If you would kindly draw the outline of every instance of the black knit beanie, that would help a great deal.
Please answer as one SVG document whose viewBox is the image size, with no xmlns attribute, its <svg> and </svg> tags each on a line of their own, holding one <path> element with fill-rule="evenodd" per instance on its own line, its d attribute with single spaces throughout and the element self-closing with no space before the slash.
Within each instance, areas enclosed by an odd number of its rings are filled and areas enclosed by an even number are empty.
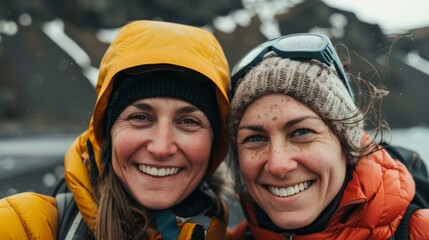
<svg viewBox="0 0 429 240">
<path fill-rule="evenodd" d="M 178 72 L 171 70 L 160 70 L 143 73 L 138 75 L 128 74 L 124 72 L 117 74 L 115 78 L 115 83 L 103 120 L 103 135 L 109 134 L 114 123 L 120 114 L 127 106 L 140 99 L 155 97 L 168 97 L 180 99 L 192 104 L 202 111 L 209 120 L 215 141 L 220 128 L 220 117 L 217 103 L 214 83 L 206 77 L 193 71 L 189 74 L 184 75 L 182 72 Z"/>
</svg>

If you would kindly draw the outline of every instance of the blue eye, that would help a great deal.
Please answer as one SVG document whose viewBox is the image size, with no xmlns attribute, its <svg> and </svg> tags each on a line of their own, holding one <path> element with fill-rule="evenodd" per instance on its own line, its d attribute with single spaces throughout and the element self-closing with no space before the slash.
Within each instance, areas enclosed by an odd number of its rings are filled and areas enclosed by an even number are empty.
<svg viewBox="0 0 429 240">
<path fill-rule="evenodd" d="M 267 139 L 266 137 L 259 135 L 252 135 L 254 136 L 250 136 L 244 139 L 243 143 L 250 142 L 259 142 L 266 141 Z"/>
<path fill-rule="evenodd" d="M 312 130 L 308 129 L 299 129 L 295 131 L 293 135 L 296 136 L 302 136 L 313 132 Z"/>
</svg>

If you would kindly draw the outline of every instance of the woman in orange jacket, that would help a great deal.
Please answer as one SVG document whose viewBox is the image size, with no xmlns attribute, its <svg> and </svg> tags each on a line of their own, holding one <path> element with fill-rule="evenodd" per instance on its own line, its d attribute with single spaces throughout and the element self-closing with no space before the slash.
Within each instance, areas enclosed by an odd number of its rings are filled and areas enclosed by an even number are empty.
<svg viewBox="0 0 429 240">
<path fill-rule="evenodd" d="M 367 97 L 368 103 L 357 106 L 355 102 L 363 103 L 359 98 L 355 100 L 342 64 L 329 39 L 324 34 L 289 34 L 261 44 L 237 63 L 232 72 L 231 89 L 230 128 L 231 155 L 236 165 L 237 190 L 247 219 L 232 231 L 233 239 L 297 239 L 388 239 L 392 237 L 415 193 L 414 180 L 404 165 L 390 157 L 371 136 L 363 131 L 364 121 L 370 118 L 375 102 L 383 96 L 385 92 L 374 87 L 368 82 L 363 81 L 356 96 Z M 409 239 L 429 239 L 429 209 L 419 209 L 412 214 L 409 224 Z"/>
<path fill-rule="evenodd" d="M 85 238 L 108 239 L 224 239 L 227 226 L 227 210 L 220 197 L 207 186 L 206 182 L 211 179 L 227 153 L 227 139 L 226 117 L 229 106 L 227 91 L 229 68 L 221 46 L 212 34 L 199 28 L 172 23 L 153 21 L 135 21 L 122 28 L 102 59 L 96 89 L 98 96 L 88 130 L 77 138 L 65 156 L 65 178 L 89 233 Z M 23 193 L 1 199 L 0 204 L 0 239 L 56 239 L 65 231 L 59 223 L 57 205 L 54 198 L 34 193 Z"/>
</svg>

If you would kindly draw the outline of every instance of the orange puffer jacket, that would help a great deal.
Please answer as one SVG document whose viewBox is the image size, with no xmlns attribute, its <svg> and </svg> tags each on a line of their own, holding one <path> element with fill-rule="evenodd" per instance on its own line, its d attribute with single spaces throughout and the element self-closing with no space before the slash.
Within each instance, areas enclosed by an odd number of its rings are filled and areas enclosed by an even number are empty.
<svg viewBox="0 0 429 240">
<path fill-rule="evenodd" d="M 292 239 L 296 240 L 333 239 L 389 239 L 395 232 L 407 208 L 415 193 L 415 185 L 412 177 L 404 165 L 390 157 L 386 151 L 380 150 L 366 158 L 361 159 L 355 168 L 352 172 L 352 178 L 347 184 L 338 208 L 330 219 L 329 222 L 323 231 L 317 233 L 305 235 L 297 235 L 286 233 L 277 233 L 258 227 L 252 204 L 246 204 L 245 208 L 250 221 L 244 221 L 231 231 L 232 240 L 237 240 L 246 239 L 243 237 L 246 230 L 249 229 L 256 240 L 263 240 L 267 239 L 274 240 Z M 429 209 L 419 209 L 411 216 L 409 233 L 411 240 L 429 239 Z M 341 222 L 345 215 L 348 214 L 350 209 L 355 209 L 346 222 Z"/>
</svg>

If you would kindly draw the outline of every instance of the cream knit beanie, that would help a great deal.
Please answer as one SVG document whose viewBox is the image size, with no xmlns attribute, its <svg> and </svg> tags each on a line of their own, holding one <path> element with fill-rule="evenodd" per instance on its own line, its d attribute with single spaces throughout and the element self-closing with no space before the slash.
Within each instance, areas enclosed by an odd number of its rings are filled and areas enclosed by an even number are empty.
<svg viewBox="0 0 429 240">
<path fill-rule="evenodd" d="M 275 55 L 272 55 L 267 57 L 260 63 L 249 71 L 237 84 L 235 93 L 231 102 L 229 125 L 232 151 L 236 152 L 237 144 L 237 129 L 242 116 L 249 105 L 255 100 L 265 95 L 273 93 L 282 93 L 291 96 L 307 106 L 328 121 L 329 126 L 337 136 L 345 136 L 349 145 L 353 146 L 360 147 L 363 126 L 362 115 L 345 87 L 339 78 L 334 69 L 316 60 L 304 61 L 293 60 L 286 58 L 282 58 Z"/>
</svg>

